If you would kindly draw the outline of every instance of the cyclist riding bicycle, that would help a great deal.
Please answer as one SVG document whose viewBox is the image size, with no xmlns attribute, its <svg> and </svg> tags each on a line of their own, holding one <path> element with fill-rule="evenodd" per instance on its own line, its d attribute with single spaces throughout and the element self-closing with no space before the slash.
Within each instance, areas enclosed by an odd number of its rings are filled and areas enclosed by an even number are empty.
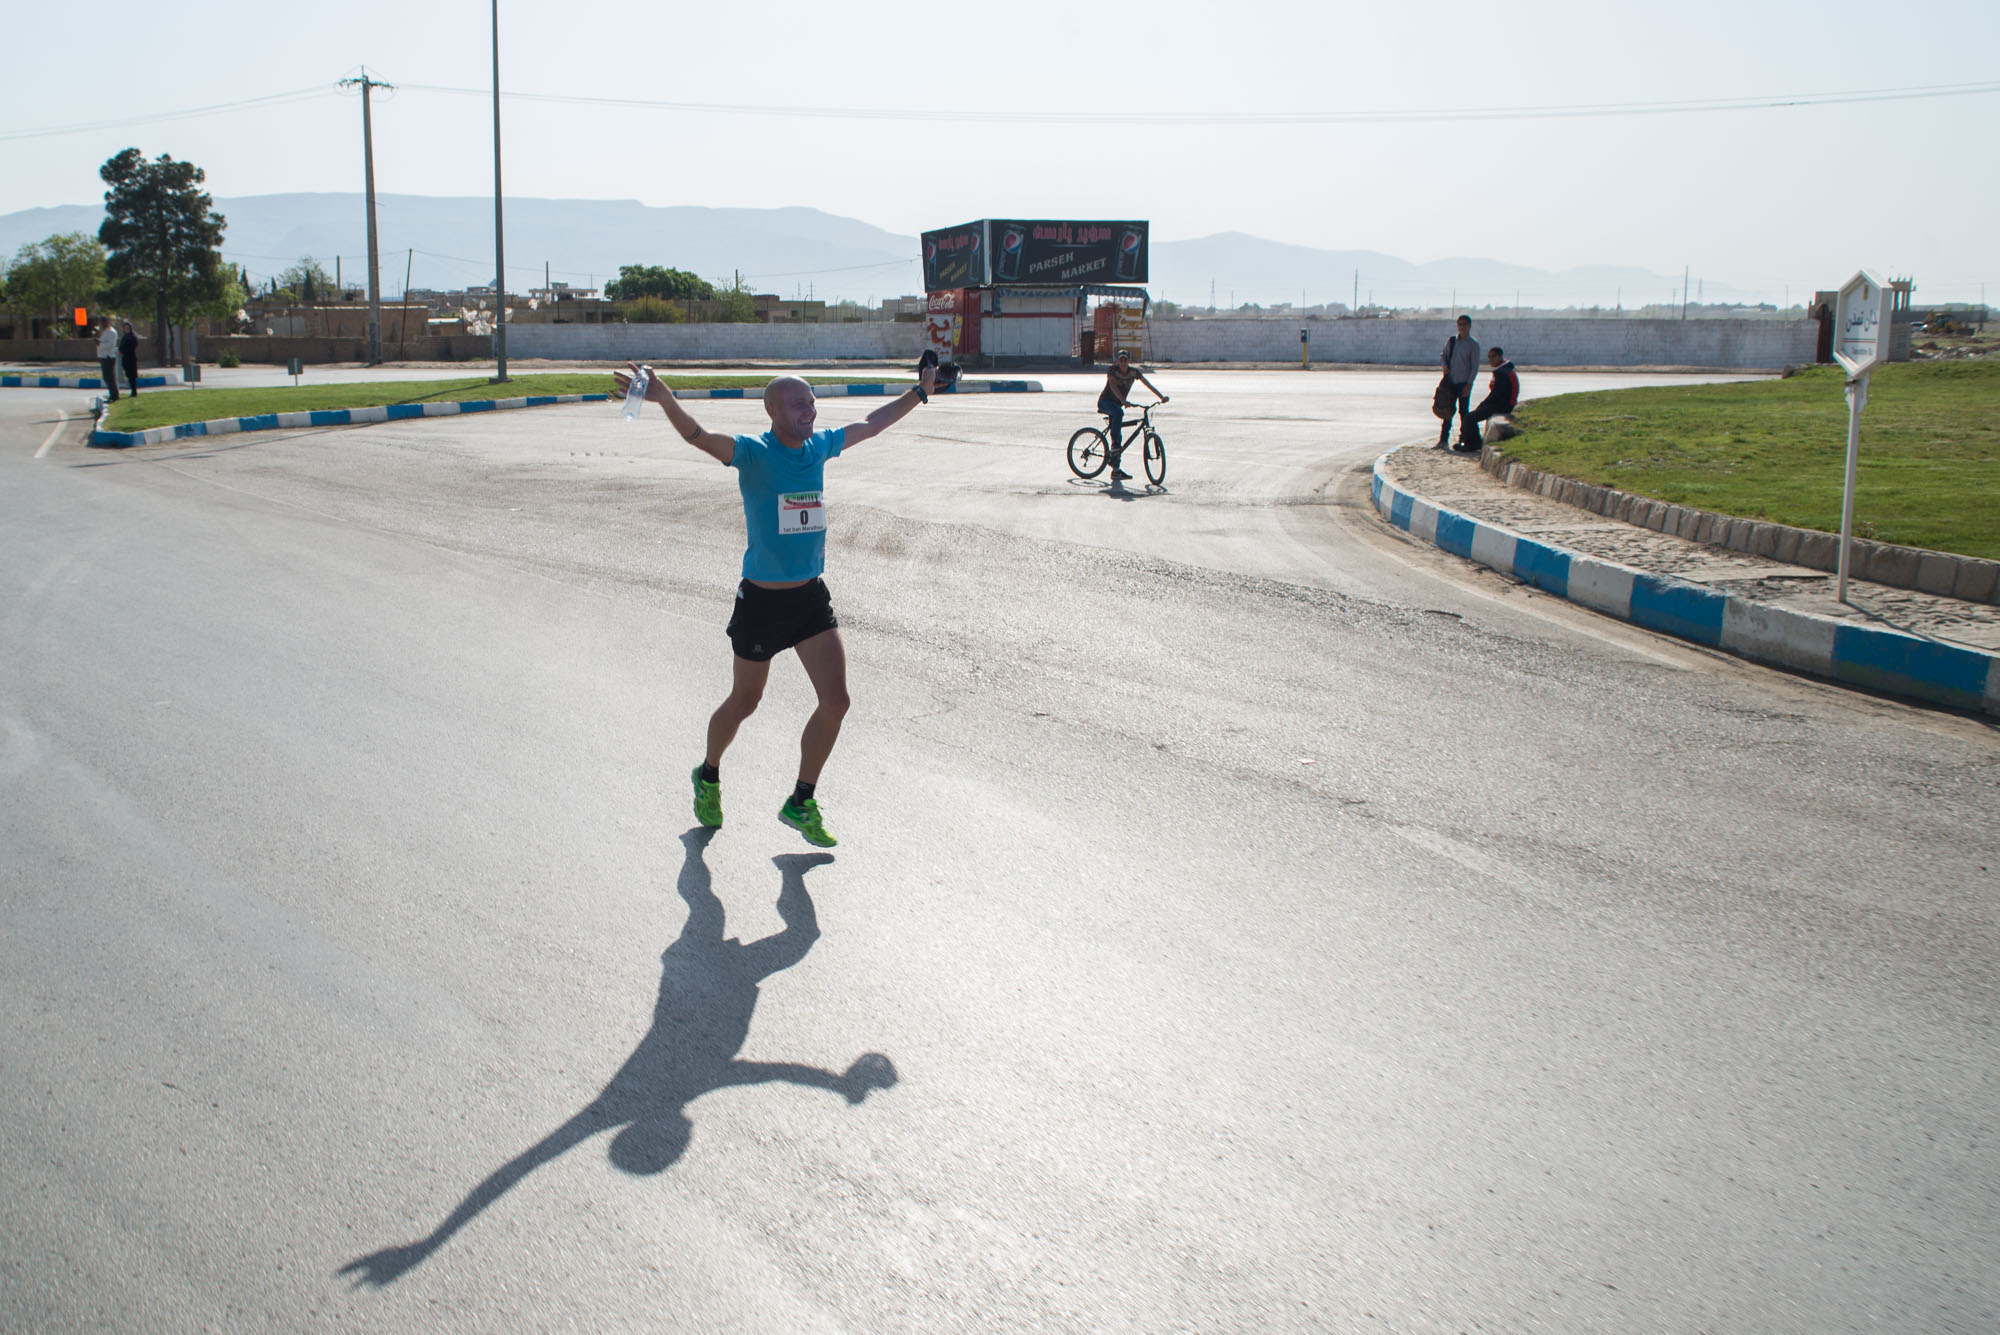
<svg viewBox="0 0 2000 1335">
<path fill-rule="evenodd" d="M 1164 404 L 1168 397 L 1145 376 L 1142 369 L 1131 363 L 1129 350 L 1120 349 L 1107 375 L 1107 382 L 1098 402 L 1098 411 L 1109 418 L 1109 457 L 1114 481 L 1129 480 L 1130 476 L 1120 466 L 1123 444 L 1122 428 L 1130 391 L 1135 380 L 1144 383 Z"/>
</svg>

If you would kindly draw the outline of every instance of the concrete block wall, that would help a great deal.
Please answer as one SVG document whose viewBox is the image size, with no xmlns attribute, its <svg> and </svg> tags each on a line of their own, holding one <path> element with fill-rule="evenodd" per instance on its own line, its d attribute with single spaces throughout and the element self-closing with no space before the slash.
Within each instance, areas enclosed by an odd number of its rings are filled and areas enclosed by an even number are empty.
<svg viewBox="0 0 2000 1335">
<path fill-rule="evenodd" d="M 97 341 L 94 337 L 86 339 L 0 339 L 0 364 L 17 365 L 45 362 L 73 363 L 95 367 Z M 139 361 L 142 366 L 157 364 L 150 341 L 142 340 L 139 350 Z"/>
<path fill-rule="evenodd" d="M 1813 322 L 1765 320 L 1475 319 L 1473 335 L 1484 347 L 1499 345 L 1522 367 L 1593 366 L 1674 366 L 1773 370 L 1814 360 L 1817 327 Z M 1263 319 L 1176 319 L 1150 321 L 1146 357 L 1154 362 L 1296 362 L 1300 355 L 1299 330 L 1308 330 L 1314 362 L 1433 366 L 1454 326 L 1449 320 L 1371 319 L 1286 321 Z"/>
<path fill-rule="evenodd" d="M 1813 361 L 1817 329 L 1814 323 L 1763 320 L 1476 319 L 1473 335 L 1485 346 L 1500 345 L 1523 368 L 1575 366 L 1664 366 L 1772 370 Z M 658 325 L 509 324 L 509 357 L 586 361 L 851 360 L 912 361 L 922 352 L 922 324 L 870 322 L 849 324 L 708 324 Z M 1313 362 L 1432 367 L 1452 327 L 1448 320 L 1368 319 L 1295 321 L 1221 318 L 1150 321 L 1144 358 L 1152 362 L 1252 362 L 1297 364 L 1300 328 L 1309 329 Z M 297 354 L 309 363 L 365 360 L 365 342 L 353 339 L 290 339 L 238 336 L 200 339 L 200 360 L 211 361 L 222 347 L 235 347 L 246 362 L 279 362 Z M 465 335 L 383 342 L 391 359 L 452 360 L 491 358 L 490 338 Z M 0 343 L 0 359 L 44 359 L 54 354 L 88 365 L 94 358 L 94 341 Z M 150 345 L 143 345 L 141 364 L 151 364 Z"/>
<path fill-rule="evenodd" d="M 597 325 L 509 324 L 506 345 L 510 357 L 602 361 L 657 360 L 828 360 L 913 361 L 921 354 L 924 325 L 915 323 L 872 322 L 833 324 L 627 324 Z"/>
</svg>

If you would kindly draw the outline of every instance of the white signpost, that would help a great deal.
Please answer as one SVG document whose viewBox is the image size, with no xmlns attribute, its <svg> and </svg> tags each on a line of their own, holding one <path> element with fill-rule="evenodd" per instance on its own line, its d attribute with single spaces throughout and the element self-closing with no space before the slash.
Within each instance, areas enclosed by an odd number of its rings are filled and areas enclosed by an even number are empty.
<svg viewBox="0 0 2000 1335">
<path fill-rule="evenodd" d="M 1893 318 L 1882 283 L 1863 269 L 1839 289 L 1834 315 L 1835 323 L 1834 356 L 1848 373 L 1845 390 L 1850 412 L 1845 469 L 1836 599 L 1846 602 L 1857 465 L 1860 413 L 1866 402 L 1870 371 L 1876 363 L 1887 358 Z"/>
</svg>

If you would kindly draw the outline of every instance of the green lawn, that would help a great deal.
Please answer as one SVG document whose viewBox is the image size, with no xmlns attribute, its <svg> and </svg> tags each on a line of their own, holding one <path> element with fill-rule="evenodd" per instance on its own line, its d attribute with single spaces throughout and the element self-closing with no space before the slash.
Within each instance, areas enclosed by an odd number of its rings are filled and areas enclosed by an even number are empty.
<svg viewBox="0 0 2000 1335">
<path fill-rule="evenodd" d="M 1505 442 L 1506 451 L 1533 467 L 1651 497 L 1726 514 L 1838 532 L 1848 419 L 1841 369 L 1820 366 L 1781 380 L 1737 384 L 1672 386 L 1567 395 L 1523 404 L 1514 417 L 1524 434 Z M 1876 367 L 1861 422 L 1855 515 L 1857 537 L 2000 560 L 2000 361 L 1905 362 Z"/>
<path fill-rule="evenodd" d="M 566 394 L 613 393 L 611 374 L 607 373 L 548 373 L 514 376 L 504 385 L 489 384 L 486 377 L 440 380 L 322 384 L 259 388 L 193 388 L 167 391 L 151 390 L 111 405 L 101 426 L 108 431 L 134 432 L 167 425 L 273 413 L 431 402 L 452 402 Z M 667 374 L 664 379 L 676 389 L 761 388 L 770 380 L 764 375 Z M 895 382 L 909 377 L 807 376 L 815 384 Z"/>
</svg>

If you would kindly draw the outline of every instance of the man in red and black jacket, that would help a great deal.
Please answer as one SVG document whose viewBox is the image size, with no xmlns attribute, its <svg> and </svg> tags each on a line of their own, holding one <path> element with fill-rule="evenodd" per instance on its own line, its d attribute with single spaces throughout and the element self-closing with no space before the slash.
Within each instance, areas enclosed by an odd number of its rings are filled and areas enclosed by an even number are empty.
<svg viewBox="0 0 2000 1335">
<path fill-rule="evenodd" d="M 1488 350 L 1489 380 L 1487 393 L 1479 405 L 1468 416 L 1470 438 L 1457 448 L 1465 453 L 1481 449 L 1480 424 L 1495 416 L 1510 413 L 1517 404 L 1519 393 L 1518 377 L 1512 362 L 1505 359 L 1503 349 L 1497 346 Z"/>
</svg>

